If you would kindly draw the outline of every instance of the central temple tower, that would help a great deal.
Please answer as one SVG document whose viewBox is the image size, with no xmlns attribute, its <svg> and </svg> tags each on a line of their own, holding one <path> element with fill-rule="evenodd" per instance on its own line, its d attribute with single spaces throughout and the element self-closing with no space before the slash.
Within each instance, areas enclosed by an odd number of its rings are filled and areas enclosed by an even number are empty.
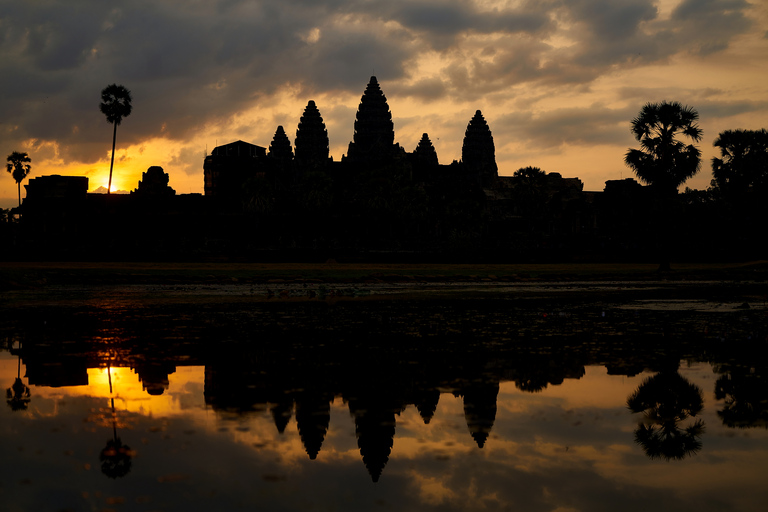
<svg viewBox="0 0 768 512">
<path fill-rule="evenodd" d="M 392 158 L 394 149 L 394 127 L 390 110 L 384 95 L 375 76 L 372 76 L 361 99 L 356 116 L 353 141 L 349 145 L 347 157 L 350 161 L 371 164 L 378 164 L 383 163 Z"/>
</svg>

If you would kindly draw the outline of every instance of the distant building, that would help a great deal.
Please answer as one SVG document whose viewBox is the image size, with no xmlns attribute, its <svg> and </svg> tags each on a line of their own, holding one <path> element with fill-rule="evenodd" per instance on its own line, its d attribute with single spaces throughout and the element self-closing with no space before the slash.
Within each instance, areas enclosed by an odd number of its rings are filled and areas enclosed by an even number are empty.
<svg viewBox="0 0 768 512">
<path fill-rule="evenodd" d="M 225 200 L 241 197 L 243 184 L 250 178 L 265 173 L 264 160 L 266 156 L 266 148 L 239 140 L 231 143 L 216 147 L 204 160 L 204 195 Z"/>
<path fill-rule="evenodd" d="M 176 191 L 168 185 L 169 181 L 169 175 L 163 171 L 163 168 L 159 166 L 150 166 L 146 172 L 142 173 L 142 178 L 139 182 L 138 187 L 130 193 L 142 196 L 149 196 L 158 197 L 175 195 Z"/>
<path fill-rule="evenodd" d="M 88 177 L 74 176 L 49 175 L 37 177 L 29 180 L 28 184 L 24 185 L 27 192 L 24 202 L 36 202 L 41 200 L 58 199 L 84 199 L 87 193 L 89 182 Z"/>
</svg>

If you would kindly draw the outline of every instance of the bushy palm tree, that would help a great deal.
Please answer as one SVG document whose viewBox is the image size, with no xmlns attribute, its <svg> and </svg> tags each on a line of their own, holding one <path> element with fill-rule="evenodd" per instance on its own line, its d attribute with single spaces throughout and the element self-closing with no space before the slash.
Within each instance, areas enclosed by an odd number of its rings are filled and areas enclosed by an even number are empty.
<svg viewBox="0 0 768 512">
<path fill-rule="evenodd" d="M 678 139 L 683 136 L 693 142 L 700 142 L 703 131 L 697 126 L 698 112 L 691 107 L 675 102 L 663 102 L 645 104 L 639 113 L 631 122 L 631 131 L 640 144 L 642 149 L 629 149 L 625 156 L 625 162 L 635 173 L 641 181 L 651 186 L 654 191 L 658 207 L 655 222 L 659 239 L 658 244 L 660 262 L 659 271 L 670 270 L 670 249 L 675 217 L 673 207 L 678 187 L 700 170 L 700 150 L 692 144 L 688 144 Z"/>
<path fill-rule="evenodd" d="M 104 88 L 101 92 L 102 103 L 100 105 L 100 111 L 105 115 L 108 122 L 113 124 L 113 139 L 112 154 L 110 168 L 109 181 L 106 193 L 110 193 L 114 160 L 116 137 L 116 130 L 123 118 L 129 116 L 132 110 L 130 91 L 121 85 L 112 84 Z"/>
<path fill-rule="evenodd" d="M 635 173 L 642 182 L 659 188 L 668 193 L 674 190 L 700 170 L 700 151 L 696 146 L 682 142 L 678 137 L 683 136 L 694 142 L 699 142 L 702 137 L 702 131 L 697 124 L 699 116 L 696 110 L 680 103 L 663 101 L 659 103 L 647 103 L 631 122 L 631 131 L 641 145 L 641 149 L 629 149 L 625 156 L 625 162 Z"/>
<path fill-rule="evenodd" d="M 26 152 L 21 152 L 13 151 L 7 158 L 7 172 L 11 173 L 12 177 L 16 181 L 18 189 L 18 198 L 19 206 L 21 205 L 20 188 L 21 181 L 28 176 L 31 170 L 31 160 L 29 156 Z"/>
</svg>

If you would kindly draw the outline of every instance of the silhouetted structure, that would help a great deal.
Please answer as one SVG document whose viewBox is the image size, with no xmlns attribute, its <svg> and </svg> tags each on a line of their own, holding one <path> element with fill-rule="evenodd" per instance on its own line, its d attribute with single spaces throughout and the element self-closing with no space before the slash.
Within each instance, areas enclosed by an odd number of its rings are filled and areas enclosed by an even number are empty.
<svg viewBox="0 0 768 512">
<path fill-rule="evenodd" d="M 470 173 L 477 175 L 483 187 L 492 187 L 498 177 L 498 171 L 495 160 L 495 147 L 491 131 L 480 110 L 477 110 L 467 127 L 462 146 L 462 162 Z"/>
<path fill-rule="evenodd" d="M 275 171 L 283 175 L 292 171 L 293 162 L 294 156 L 291 144 L 282 126 L 278 126 L 274 135 L 272 142 L 269 147 L 268 157 L 271 165 Z"/>
<path fill-rule="evenodd" d="M 724 133 L 719 143 L 726 156 L 717 163 L 720 175 L 709 192 L 676 194 L 673 188 L 695 170 L 695 148 L 669 172 L 659 170 L 652 157 L 634 149 L 627 156 L 652 186 L 643 186 L 632 179 L 607 181 L 604 191 L 584 191 L 581 180 L 530 166 L 517 170 L 513 176 L 498 176 L 493 134 L 480 109 L 469 119 L 463 140 L 461 160 L 442 166 L 428 133 L 424 133 L 413 152 L 406 152 L 395 140 L 393 116 L 378 80 L 372 75 L 360 100 L 348 153 L 335 163 L 329 155 L 329 134 L 315 101 L 309 101 L 299 120 L 293 149 L 283 126 L 278 126 L 268 149 L 241 140 L 218 146 L 204 159 L 204 195 L 174 193 L 161 166 L 149 167 L 130 197 L 87 194 L 88 178 L 47 176 L 29 181 L 27 199 L 15 213 L 22 215 L 18 229 L 0 229 L 0 236 L 13 236 L 17 253 L 45 254 L 52 258 L 147 259 L 228 257 L 267 260 L 380 260 L 544 262 L 563 261 L 643 261 L 675 253 L 688 260 L 757 259 L 768 257 L 768 238 L 755 235 L 768 221 L 765 151 L 765 131 Z M 633 123 L 641 140 L 644 123 L 657 114 L 691 116 L 673 104 L 649 105 Z M 680 218 L 686 227 L 667 237 L 669 223 Z M 97 243 L 89 234 L 102 233 Z M 701 135 L 694 125 L 691 134 Z"/>
<path fill-rule="evenodd" d="M 347 156 L 350 162 L 365 166 L 384 166 L 393 159 L 395 151 L 394 138 L 394 126 L 391 113 L 386 98 L 375 76 L 372 76 L 361 99 L 356 116 L 353 141 L 349 145 Z"/>
<path fill-rule="evenodd" d="M 176 194 L 175 190 L 169 186 L 169 175 L 165 173 L 162 167 L 158 166 L 150 166 L 147 171 L 142 173 L 142 178 L 139 182 L 138 187 L 130 193 L 148 197 L 157 197 L 172 196 Z"/>
<path fill-rule="evenodd" d="M 314 101 L 310 100 L 301 117 L 296 132 L 296 137 L 294 142 L 295 150 L 295 159 L 299 172 L 307 172 L 327 169 L 329 162 L 329 142 L 328 133 L 322 117 Z"/>
<path fill-rule="evenodd" d="M 266 149 L 243 141 L 237 141 L 214 148 L 210 155 L 205 157 L 204 166 L 204 175 L 205 183 L 204 190 L 205 196 L 219 199 L 223 201 L 239 200 L 242 196 L 242 187 L 246 180 L 264 173 L 263 160 L 266 156 Z"/>
</svg>

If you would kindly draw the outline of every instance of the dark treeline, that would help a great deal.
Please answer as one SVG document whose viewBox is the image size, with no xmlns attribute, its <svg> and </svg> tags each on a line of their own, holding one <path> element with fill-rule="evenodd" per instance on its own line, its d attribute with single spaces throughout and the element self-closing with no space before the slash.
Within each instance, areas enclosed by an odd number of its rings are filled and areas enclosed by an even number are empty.
<svg viewBox="0 0 768 512">
<path fill-rule="evenodd" d="M 442 166 L 427 133 L 411 153 L 395 143 L 392 115 L 377 81 L 372 77 L 361 99 L 349 152 L 336 163 L 329 155 L 329 137 L 317 105 L 310 100 L 298 124 L 293 147 L 283 127 L 279 126 L 268 149 L 239 140 L 216 148 L 204 160 L 205 194 L 176 195 L 161 167 L 150 167 L 130 196 L 87 194 L 87 177 L 44 176 L 30 181 L 18 224 L 9 214 L 0 224 L 0 236 L 6 241 L 4 257 L 80 259 L 199 259 L 223 257 L 271 261 L 489 261 L 500 262 L 611 261 L 615 262 L 724 261 L 763 259 L 768 253 L 764 231 L 768 217 L 768 135 L 767 131 L 723 131 L 715 142 L 722 155 L 712 161 L 713 179 L 709 190 L 676 190 L 701 168 L 699 149 L 674 138 L 702 139 L 695 110 L 676 103 L 647 104 L 630 125 L 641 147 L 627 152 L 626 162 L 645 186 L 631 178 L 606 182 L 604 191 L 584 191 L 582 181 L 532 167 L 519 168 L 512 176 L 498 176 L 493 137 L 480 110 L 468 122 L 460 160 Z"/>
</svg>

